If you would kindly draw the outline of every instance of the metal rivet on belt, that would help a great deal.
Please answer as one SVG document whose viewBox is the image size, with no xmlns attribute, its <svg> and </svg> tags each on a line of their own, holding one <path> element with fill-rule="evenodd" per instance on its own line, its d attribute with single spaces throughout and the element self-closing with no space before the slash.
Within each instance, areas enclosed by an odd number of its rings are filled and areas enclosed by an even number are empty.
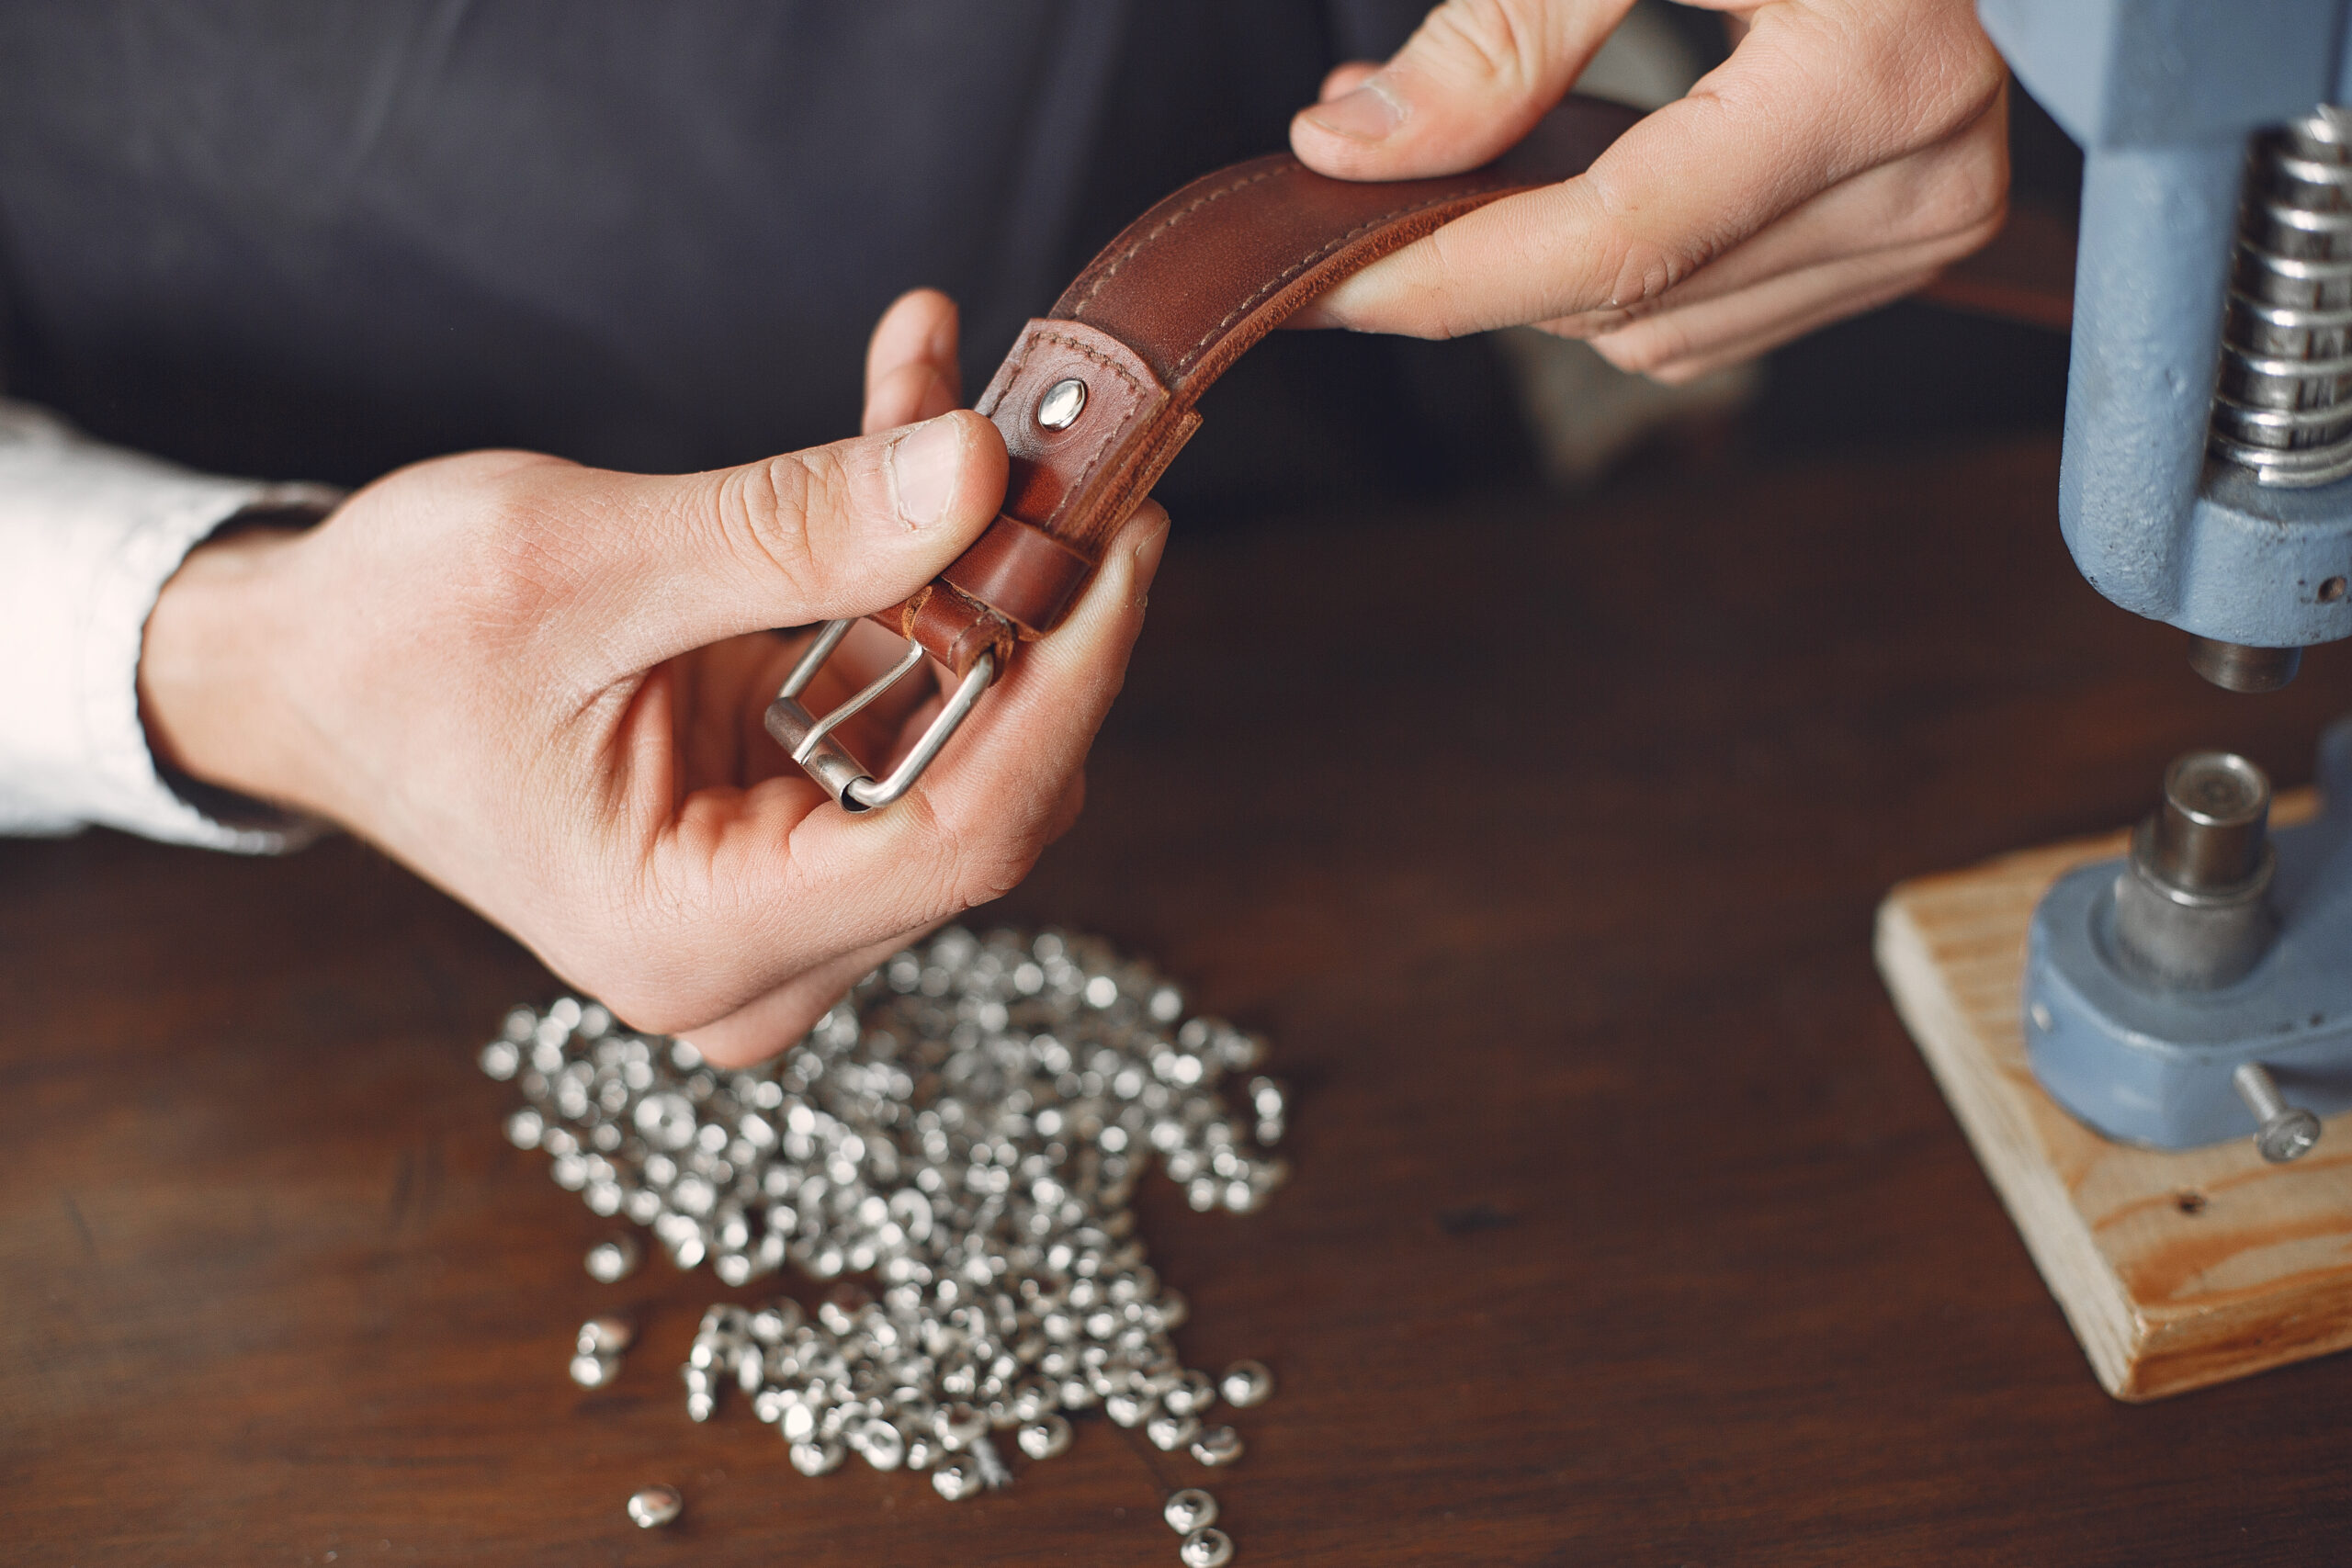
<svg viewBox="0 0 2352 1568">
<path fill-rule="evenodd" d="M 1082 380 L 1071 377 L 1057 382 L 1046 390 L 1038 402 L 1036 415 L 1037 423 L 1046 429 L 1058 431 L 1069 428 L 1082 413 L 1088 396 L 1088 388 Z"/>
<path fill-rule="evenodd" d="M 733 1390 L 784 1438 L 793 1468 L 821 1476 L 856 1454 L 876 1469 L 924 1471 L 942 1496 L 960 1500 L 1013 1478 L 990 1432 L 1002 1431 L 1029 1463 L 1057 1457 L 1071 1445 L 1069 1414 L 1093 1408 L 1211 1466 L 1239 1457 L 1240 1437 L 1200 1419 L 1217 1401 L 1248 1409 L 1272 1392 L 1263 1364 L 1238 1361 L 1216 1380 L 1185 1366 L 1172 1337 L 1190 1308 L 1148 1263 L 1129 1204 L 1135 1184 L 1156 1158 L 1195 1207 L 1253 1212 L 1283 1182 L 1288 1168 L 1270 1148 L 1287 1122 L 1286 1093 L 1261 1072 L 1263 1043 L 1216 1019 L 1184 1018 L 1182 994 L 1152 971 L 1083 938 L 949 931 L 886 962 L 777 1062 L 748 1072 L 712 1068 L 685 1043 L 623 1031 L 600 1006 L 567 998 L 540 1012 L 518 1008 L 481 1059 L 485 1073 L 514 1082 L 527 1102 L 506 1121 L 510 1142 L 548 1154 L 553 1176 L 595 1211 L 642 1225 L 682 1269 L 706 1262 L 729 1285 L 790 1269 L 831 1286 L 810 1310 L 786 1297 L 755 1307 L 720 1303 L 703 1316 L 681 1371 L 691 1419 L 715 1419 Z M 1232 1552 L 1206 1494 L 1187 1488 L 1167 1504 L 1187 1562 L 1225 1563 Z M 582 1325 L 572 1374 L 588 1387 L 610 1381 L 636 1329 L 617 1314 Z M 591 1249 L 588 1271 L 607 1282 L 633 1272 L 643 1250 L 630 1230 Z"/>
</svg>

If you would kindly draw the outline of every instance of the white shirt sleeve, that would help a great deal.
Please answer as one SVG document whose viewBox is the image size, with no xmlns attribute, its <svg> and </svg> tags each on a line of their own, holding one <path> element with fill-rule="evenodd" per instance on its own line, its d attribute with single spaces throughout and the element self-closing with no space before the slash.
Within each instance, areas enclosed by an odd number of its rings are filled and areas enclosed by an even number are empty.
<svg viewBox="0 0 2352 1568">
<path fill-rule="evenodd" d="M 189 550 L 248 506 L 333 505 L 336 493 L 318 487 L 209 477 L 89 440 L 39 409 L 0 399 L 0 833 L 59 835 L 96 822 L 164 840 L 248 852 L 279 852 L 315 838 L 319 825 L 198 788 L 201 807 L 160 774 L 140 715 L 137 679 L 145 624 L 160 592 Z"/>
</svg>

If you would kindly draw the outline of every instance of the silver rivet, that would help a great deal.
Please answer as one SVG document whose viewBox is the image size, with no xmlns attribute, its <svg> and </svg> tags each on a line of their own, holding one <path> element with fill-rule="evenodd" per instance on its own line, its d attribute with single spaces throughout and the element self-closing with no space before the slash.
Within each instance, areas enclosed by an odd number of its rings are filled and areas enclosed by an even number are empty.
<svg viewBox="0 0 2352 1568">
<path fill-rule="evenodd" d="M 1263 1403 L 1273 1393 L 1273 1381 L 1270 1370 L 1261 1362 L 1252 1359 L 1235 1361 L 1227 1368 L 1220 1381 L 1220 1387 L 1225 1402 L 1237 1408 L 1249 1408 Z"/>
<path fill-rule="evenodd" d="M 1147 1436 L 1153 1445 L 1164 1451 L 1172 1451 L 1192 1442 L 1200 1433 L 1201 1424 L 1196 1417 L 1163 1413 L 1155 1416 L 1145 1425 Z"/>
<path fill-rule="evenodd" d="M 1085 938 L 950 931 L 891 958 L 822 1022 L 778 1076 L 715 1069 L 681 1043 L 619 1031 L 591 1003 L 517 1012 L 503 1034 L 527 1113 L 508 1133 L 541 1151 L 594 1211 L 635 1221 L 598 1247 L 592 1272 L 621 1279 L 656 1245 L 684 1269 L 704 1261 L 730 1284 L 787 1269 L 839 1285 L 819 1303 L 720 1304 L 704 1316 L 680 1372 L 691 1420 L 714 1420 L 733 1384 L 761 1422 L 783 1432 L 796 1469 L 824 1474 L 854 1452 L 877 1467 L 928 1471 L 944 1496 L 966 1496 L 1012 1481 L 1006 1458 L 1057 1456 L 1069 1441 L 1069 1417 L 1092 1405 L 1212 1464 L 1239 1451 L 1238 1439 L 1199 1425 L 1219 1394 L 1253 1404 L 1272 1383 L 1262 1368 L 1238 1363 L 1232 1385 L 1188 1371 L 1170 1338 L 1189 1307 L 1148 1264 L 1129 1201 L 1143 1170 L 1156 1161 L 1216 1208 L 1262 1201 L 1285 1168 L 1266 1148 L 1268 1129 L 1287 1119 L 1287 1096 L 1273 1080 L 1256 1081 L 1263 1043 L 1216 1020 L 1183 1020 L 1182 995 L 1149 970 Z M 977 1039 L 941 1041 L 940 1080 L 962 1083 L 982 1064 L 1004 1088 L 922 1102 L 894 1048 L 951 1010 L 977 1024 Z M 612 1377 L 636 1326 L 617 1313 L 580 1325 L 583 1381 Z M 1036 1089 L 1072 1077 L 1100 1080 L 1101 1121 Z M 1005 1061 L 998 1046 L 1016 1010 L 1054 1025 Z M 1213 1524 L 1215 1504 L 1168 1517 L 1185 1539 Z M 1006 1232 L 973 1233 L 967 1190 Z M 1232 1549 L 1221 1535 L 1198 1546 L 1213 1562 Z M 1076 388 L 1052 413 L 1082 419 Z M 990 1430 L 1003 1430 L 1021 1452 L 1004 1456 Z M 1032 1110 L 1015 1111 L 1013 1092 L 1032 1092 Z"/>
<path fill-rule="evenodd" d="M 904 1460 L 906 1449 L 905 1436 L 889 1421 L 876 1416 L 856 1429 L 854 1444 L 875 1470 L 887 1472 L 898 1469 Z"/>
<path fill-rule="evenodd" d="M 569 1367 L 572 1381 L 583 1388 L 594 1389 L 606 1386 L 616 1377 L 619 1364 L 617 1357 L 583 1352 L 573 1357 Z"/>
<path fill-rule="evenodd" d="M 590 1249 L 585 1259 L 585 1268 L 591 1277 L 603 1283 L 615 1283 L 633 1274 L 641 1261 L 642 1248 L 634 1235 L 625 1234 L 599 1244 Z"/>
<path fill-rule="evenodd" d="M 506 1136 L 515 1147 L 526 1150 L 538 1147 L 545 1129 L 544 1119 L 537 1110 L 526 1107 L 514 1112 L 505 1122 Z"/>
<path fill-rule="evenodd" d="M 1052 1410 L 1054 1398 L 1053 1390 L 1042 1378 L 1027 1378 L 1016 1385 L 1009 1401 L 1009 1408 L 1014 1420 L 1024 1425 L 1035 1421 Z"/>
<path fill-rule="evenodd" d="M 1048 1414 L 1025 1425 L 1020 1429 L 1017 1439 L 1020 1448 L 1030 1459 L 1041 1461 L 1057 1456 L 1068 1449 L 1071 1440 L 1071 1430 L 1067 1420 L 1057 1415 Z"/>
<path fill-rule="evenodd" d="M 845 1444 L 837 1439 L 818 1438 L 793 1444 L 789 1452 L 789 1459 L 795 1469 L 806 1475 L 813 1477 L 828 1473 L 839 1467 L 846 1455 Z"/>
<path fill-rule="evenodd" d="M 1186 1370 L 1160 1396 L 1162 1404 L 1167 1411 L 1179 1416 L 1198 1416 L 1204 1414 L 1216 1403 L 1216 1387 L 1205 1372 Z"/>
<path fill-rule="evenodd" d="M 962 1450 L 987 1431 L 989 1423 L 986 1415 L 969 1404 L 958 1402 L 941 1406 L 936 1415 L 936 1429 L 944 1447 L 952 1451 Z"/>
<path fill-rule="evenodd" d="M 641 1489 L 628 1499 L 626 1508 L 629 1518 L 640 1528 L 650 1529 L 668 1526 L 678 1518 L 682 1511 L 683 1498 L 677 1490 L 665 1484 Z"/>
<path fill-rule="evenodd" d="M 1221 1530 L 1212 1527 L 1204 1527 L 1187 1535 L 1180 1547 L 1180 1559 L 1186 1568 L 1224 1568 L 1233 1558 L 1233 1547 L 1230 1539 Z"/>
<path fill-rule="evenodd" d="M 1170 1528 L 1182 1536 L 1214 1524 L 1218 1517 L 1218 1506 L 1213 1495 L 1201 1488 L 1184 1488 L 1170 1494 L 1163 1508 L 1163 1517 Z"/>
<path fill-rule="evenodd" d="M 752 1336 L 764 1345 L 781 1345 L 803 1322 L 803 1313 L 797 1303 L 786 1298 L 780 1298 L 752 1315 L 748 1326 Z"/>
<path fill-rule="evenodd" d="M 578 1335 L 576 1348 L 582 1355 L 617 1356 L 628 1348 L 634 1340 L 635 1327 L 633 1321 L 625 1315 L 608 1314 L 593 1318 L 582 1324 Z"/>
<path fill-rule="evenodd" d="M 1036 415 L 1038 423 L 1045 428 L 1057 431 L 1068 429 L 1078 420 L 1087 401 L 1088 389 L 1082 380 L 1071 377 L 1054 384 L 1038 401 Z"/>
<path fill-rule="evenodd" d="M 1242 1440 L 1231 1426 L 1219 1426 L 1204 1430 L 1191 1446 L 1191 1453 L 1203 1465 L 1215 1468 L 1229 1464 L 1240 1458 L 1244 1450 Z"/>
</svg>

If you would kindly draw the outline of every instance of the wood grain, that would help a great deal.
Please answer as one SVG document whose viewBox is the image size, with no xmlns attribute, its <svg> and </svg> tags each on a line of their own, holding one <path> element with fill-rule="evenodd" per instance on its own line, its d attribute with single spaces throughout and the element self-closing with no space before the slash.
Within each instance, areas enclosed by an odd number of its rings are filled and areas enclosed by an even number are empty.
<svg viewBox="0 0 2352 1568">
<path fill-rule="evenodd" d="M 2314 1564 L 2341 1554 L 2352 1358 L 2328 1358 L 2143 1407 L 2115 1404 L 2095 1382 L 1871 968 L 1871 911 L 1895 881 L 2132 818 L 2170 754 L 2222 742 L 2301 782 L 2320 722 L 2352 705 L 2352 649 L 2318 649 L 2293 689 L 2258 702 L 2203 689 L 2173 634 L 2113 610 L 2079 581 L 2057 536 L 2055 441 L 1655 473 L 1571 508 L 1528 499 L 1292 518 L 1248 531 L 1180 515 L 1136 663 L 1091 763 L 1087 817 L 991 918 L 1092 929 L 1159 959 L 1209 1008 L 1264 1032 L 1295 1092 L 1292 1182 L 1261 1215 L 1196 1216 L 1156 1177 L 1139 1193 L 1152 1260 L 1194 1305 L 1180 1340 L 1197 1365 L 1263 1355 L 1283 1390 L 1241 1422 L 1250 1454 L 1215 1482 L 1244 1568 L 1274 1565 Z M 739 1406 L 704 1427 L 686 1421 L 676 1368 L 703 1304 L 736 1293 L 656 1262 L 618 1290 L 594 1285 L 580 1258 L 607 1226 L 497 1135 L 510 1096 L 470 1060 L 510 1001 L 553 989 L 531 957 L 461 908 L 351 842 L 255 863 L 96 835 L 0 847 L 0 1560 L 57 1565 L 405 1564 L 1170 1565 L 1162 1491 L 1199 1473 L 1099 1421 L 1001 1496 L 949 1506 L 910 1474 L 801 1477 Z M 642 1313 L 647 1335 L 610 1389 L 583 1393 L 563 1371 L 576 1324 L 614 1303 Z M 687 1495 L 675 1532 L 636 1532 L 621 1503 L 654 1480 Z"/>
<path fill-rule="evenodd" d="M 2291 1166 L 2266 1165 L 2246 1139 L 2191 1151 L 2154 1151 L 2111 1143 L 2074 1120 L 2040 1088 L 2027 1058 L 2020 1019 L 2026 935 L 2034 907 L 2052 882 L 2075 866 L 2123 853 L 2127 832 L 2004 856 L 1973 869 L 1909 881 L 1893 890 L 1879 912 L 1876 955 L 1896 1003 L 2106 1388 L 2120 1399 L 2141 1401 L 2182 1392 L 2352 1346 L 2352 1113 L 2333 1118 L 2317 1149 Z M 2275 817 L 2283 826 L 2312 815 L 2312 795 L 2282 796 Z"/>
</svg>

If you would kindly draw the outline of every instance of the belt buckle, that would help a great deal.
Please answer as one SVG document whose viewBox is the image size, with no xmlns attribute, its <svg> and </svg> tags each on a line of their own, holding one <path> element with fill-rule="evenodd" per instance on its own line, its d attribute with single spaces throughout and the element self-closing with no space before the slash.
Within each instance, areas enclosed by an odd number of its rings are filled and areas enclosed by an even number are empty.
<svg viewBox="0 0 2352 1568">
<path fill-rule="evenodd" d="M 959 728 L 995 677 L 994 652 L 982 653 L 910 752 L 885 780 L 877 784 L 867 769 L 831 737 L 833 728 L 885 693 L 921 663 L 925 653 L 921 642 L 910 637 L 905 655 L 890 670 L 820 719 L 812 716 L 797 698 L 855 622 L 853 618 L 829 621 L 788 676 L 764 714 L 764 728 L 846 811 L 860 812 L 890 805 L 908 793 Z"/>
</svg>

